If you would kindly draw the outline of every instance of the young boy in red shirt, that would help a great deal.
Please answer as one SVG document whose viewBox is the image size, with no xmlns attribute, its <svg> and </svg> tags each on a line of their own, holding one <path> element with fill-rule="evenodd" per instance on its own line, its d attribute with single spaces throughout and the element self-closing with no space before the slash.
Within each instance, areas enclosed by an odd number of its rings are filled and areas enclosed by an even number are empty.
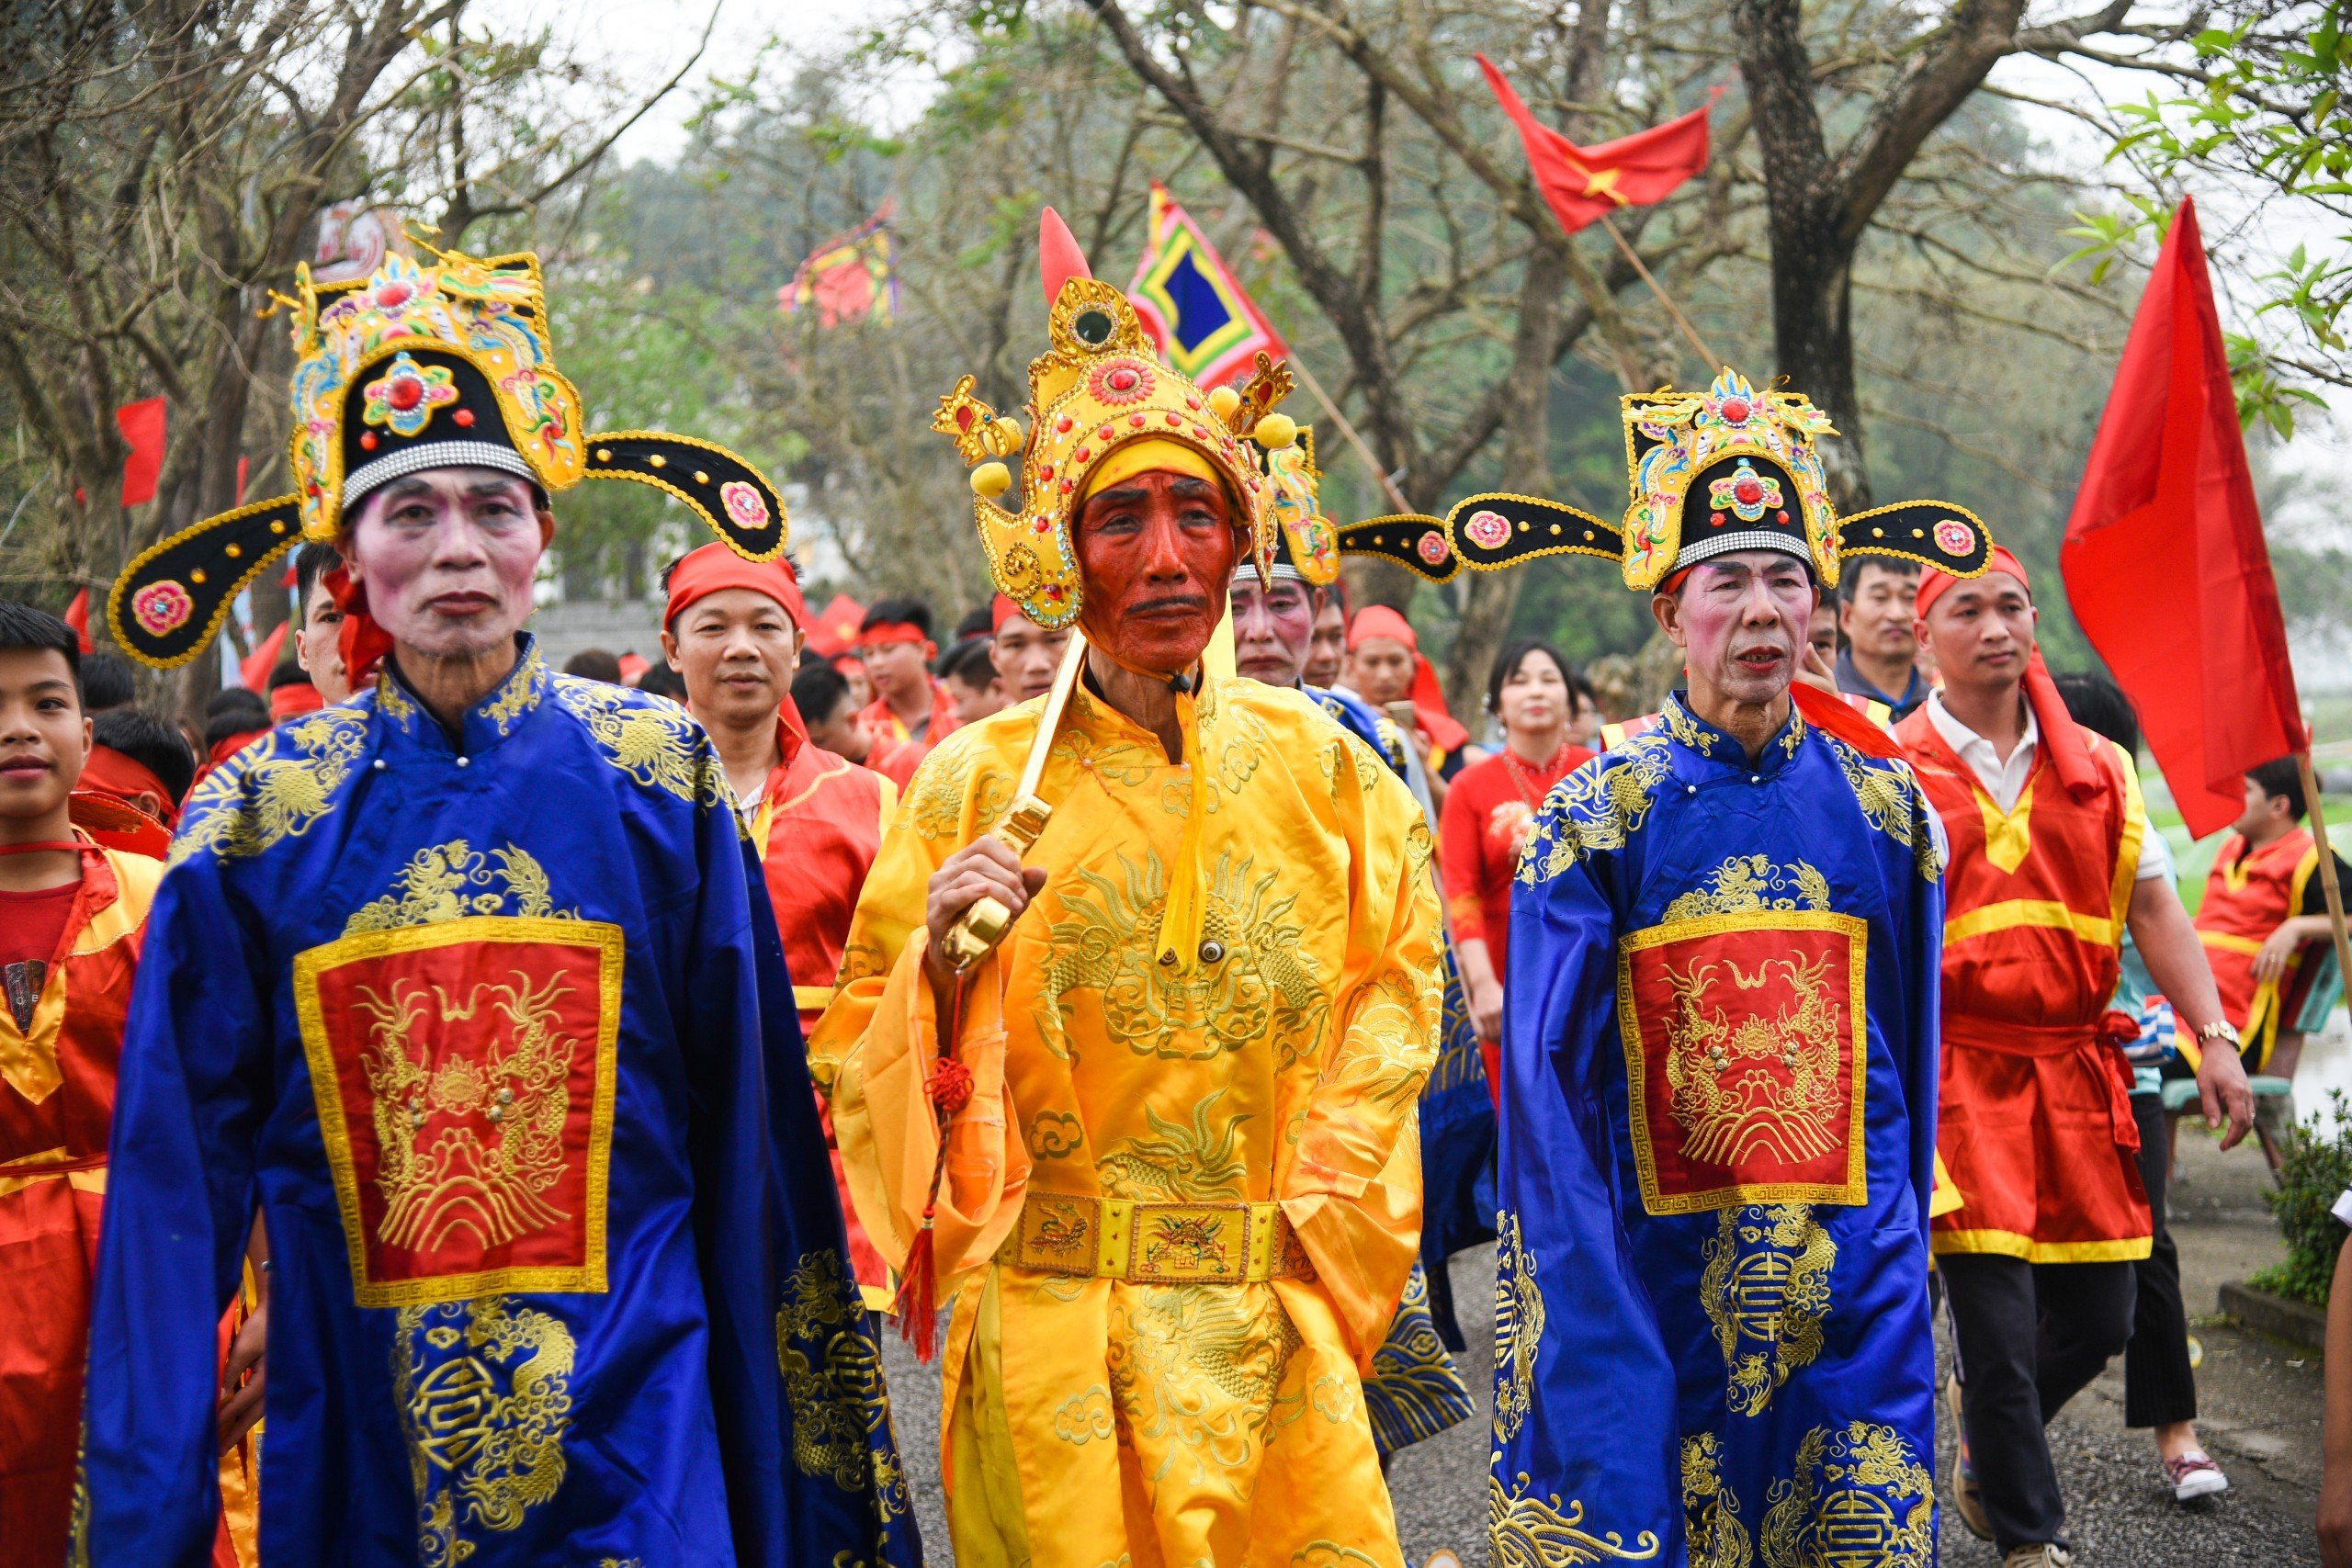
<svg viewBox="0 0 2352 1568">
<path fill-rule="evenodd" d="M 154 859 L 105 847 L 71 823 L 70 798 L 92 750 L 92 727 L 80 702 L 77 636 L 62 619 L 28 605 L 0 601 L 0 1330 L 12 1348 L 0 1371 L 0 1561 L 11 1565 L 62 1562 L 72 1511 L 90 1295 L 107 1179 L 107 1150 L 121 1035 L 148 908 L 164 867 Z"/>
</svg>

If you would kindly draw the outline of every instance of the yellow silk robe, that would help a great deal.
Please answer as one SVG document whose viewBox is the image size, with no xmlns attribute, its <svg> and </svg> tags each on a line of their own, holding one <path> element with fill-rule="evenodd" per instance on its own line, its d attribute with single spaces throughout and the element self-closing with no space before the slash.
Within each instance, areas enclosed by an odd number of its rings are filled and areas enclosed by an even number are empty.
<svg viewBox="0 0 2352 1568">
<path fill-rule="evenodd" d="M 1048 869 L 1045 889 L 966 987 L 956 1054 L 975 1073 L 975 1095 L 952 1123 L 933 1244 L 944 1299 L 956 1303 L 946 1345 L 943 1460 L 956 1552 L 965 1568 L 1402 1565 L 1359 1381 L 1391 1322 L 1419 1244 L 1420 1193 L 1414 1107 L 1439 1036 L 1442 930 L 1426 824 L 1403 783 L 1300 694 L 1233 680 L 1182 700 L 1187 764 L 1171 764 L 1158 739 L 1081 689 L 1074 693 L 1039 793 L 1057 808 L 1025 863 Z M 945 857 L 997 823 L 1011 802 L 1043 702 L 1035 699 L 952 734 L 916 774 L 865 883 L 835 999 L 810 1043 L 820 1083 L 831 1078 L 836 1129 L 859 1217 L 894 1266 L 902 1265 L 922 1222 L 940 1141 L 923 1087 L 940 1028 L 922 967 L 926 881 Z M 1031 1191 L 1154 1201 L 1279 1202 L 1314 1273 L 1250 1283 L 1141 1284 L 1033 1271 L 997 1257 Z M 1227 950 L 1216 963 L 1156 963 L 1160 921 L 1196 807 L 1201 938 Z"/>
</svg>

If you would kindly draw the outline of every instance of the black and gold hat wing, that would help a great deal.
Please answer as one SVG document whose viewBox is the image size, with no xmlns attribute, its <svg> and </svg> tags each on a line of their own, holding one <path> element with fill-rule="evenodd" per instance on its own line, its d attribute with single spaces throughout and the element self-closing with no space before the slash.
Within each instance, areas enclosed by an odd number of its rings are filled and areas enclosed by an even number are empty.
<svg viewBox="0 0 2352 1568">
<path fill-rule="evenodd" d="M 1839 553 L 1847 559 L 1868 557 L 1892 558 L 1934 568 L 1959 578 L 1973 578 L 1986 570 L 1994 541 L 1984 523 L 1967 509 L 1941 501 L 1913 501 L 1883 506 L 1844 519 L 1839 527 Z"/>
<path fill-rule="evenodd" d="M 788 525 L 783 500 L 768 479 L 748 461 L 715 444 L 660 432 L 623 431 L 588 436 L 585 479 L 627 479 L 659 488 L 692 508 L 736 554 L 755 561 L 772 560 L 783 554 L 788 541 Z"/>
<path fill-rule="evenodd" d="M 121 572 L 108 598 L 107 615 L 115 638 L 126 653 L 152 668 L 171 669 L 190 661 L 213 637 L 235 596 L 301 538 L 300 497 L 288 494 L 209 518 L 167 537 L 136 557 Z"/>
<path fill-rule="evenodd" d="M 1364 522 L 1338 530 L 1340 554 L 1381 558 L 1403 566 L 1426 581 L 1442 585 L 1458 575 L 1462 562 L 1448 541 L 1444 520 L 1421 514 L 1395 514 Z"/>
<path fill-rule="evenodd" d="M 1616 562 L 1622 558 L 1622 534 L 1618 528 L 1580 509 L 1546 499 L 1494 491 L 1467 497 L 1450 511 L 1446 525 L 1453 548 L 1464 563 L 1476 570 L 1497 570 L 1552 554 L 1583 554 Z"/>
</svg>

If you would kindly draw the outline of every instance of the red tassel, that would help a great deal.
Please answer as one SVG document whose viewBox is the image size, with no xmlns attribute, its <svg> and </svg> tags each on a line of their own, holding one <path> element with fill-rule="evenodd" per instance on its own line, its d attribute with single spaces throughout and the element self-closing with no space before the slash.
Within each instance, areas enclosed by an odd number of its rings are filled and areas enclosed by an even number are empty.
<svg viewBox="0 0 2352 1568">
<path fill-rule="evenodd" d="M 928 1213 L 922 1228 L 910 1249 L 892 1311 L 899 1317 L 902 1339 L 913 1348 L 920 1361 L 929 1363 L 936 1356 L 936 1285 L 934 1273 L 933 1225 Z"/>
<path fill-rule="evenodd" d="M 922 1362 L 931 1362 L 936 1355 L 937 1287 L 933 1234 L 936 1205 L 947 1158 L 947 1134 L 949 1120 L 969 1103 L 975 1085 L 970 1068 L 952 1055 L 955 1042 L 959 1038 L 966 977 L 958 976 L 952 989 L 943 1038 L 945 1052 L 935 1059 L 925 1084 L 927 1096 L 933 1104 L 940 1143 L 921 1230 L 910 1248 L 892 1311 L 899 1317 L 901 1336 Z"/>
</svg>

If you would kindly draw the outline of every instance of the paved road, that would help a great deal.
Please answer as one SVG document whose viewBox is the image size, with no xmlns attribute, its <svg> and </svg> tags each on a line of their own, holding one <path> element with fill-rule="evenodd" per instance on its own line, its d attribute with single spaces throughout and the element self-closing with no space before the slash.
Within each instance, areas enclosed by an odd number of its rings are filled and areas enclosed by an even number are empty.
<svg viewBox="0 0 2352 1568">
<path fill-rule="evenodd" d="M 2209 1319 L 2192 1327 L 2205 1348 L 2199 1374 L 2200 1433 L 2233 1483 L 2224 1496 L 2185 1507 L 2170 1500 L 2146 1434 L 2123 1428 L 2120 1364 L 2075 1402 L 2052 1425 L 2053 1445 L 2069 1500 L 2071 1524 L 2085 1568 L 2128 1564 L 2166 1568 L 2289 1568 L 2318 1562 L 2310 1524 L 2318 1480 L 2321 1399 L 2318 1356 Z M 1471 1568 L 1486 1562 L 1483 1536 L 1487 1456 L 1485 1394 L 1491 1373 L 1490 1348 L 1483 1337 L 1495 1272 L 1491 1248 L 1479 1248 L 1452 1260 L 1455 1297 L 1473 1343 L 1459 1360 L 1483 1406 L 1475 1419 L 1398 1455 L 1389 1475 L 1400 1535 L 1409 1562 L 1421 1564 L 1436 1548 L 1450 1548 Z M 2184 1132 L 2176 1202 L 2190 1311 L 2211 1313 L 2218 1285 L 2277 1256 L 2276 1227 L 2258 1199 L 2267 1173 L 2251 1145 L 2223 1156 L 2204 1135 Z M 893 1335 L 884 1348 L 899 1439 L 911 1473 L 929 1559 L 934 1565 L 951 1562 L 936 1477 L 937 1374 L 919 1365 Z M 1952 1568 L 1998 1568 L 1992 1546 L 1973 1539 L 1948 1509 L 1941 1511 L 1943 1561 Z M 1951 1438 L 1945 1432 L 1940 1459 L 1948 1465 Z"/>
</svg>

